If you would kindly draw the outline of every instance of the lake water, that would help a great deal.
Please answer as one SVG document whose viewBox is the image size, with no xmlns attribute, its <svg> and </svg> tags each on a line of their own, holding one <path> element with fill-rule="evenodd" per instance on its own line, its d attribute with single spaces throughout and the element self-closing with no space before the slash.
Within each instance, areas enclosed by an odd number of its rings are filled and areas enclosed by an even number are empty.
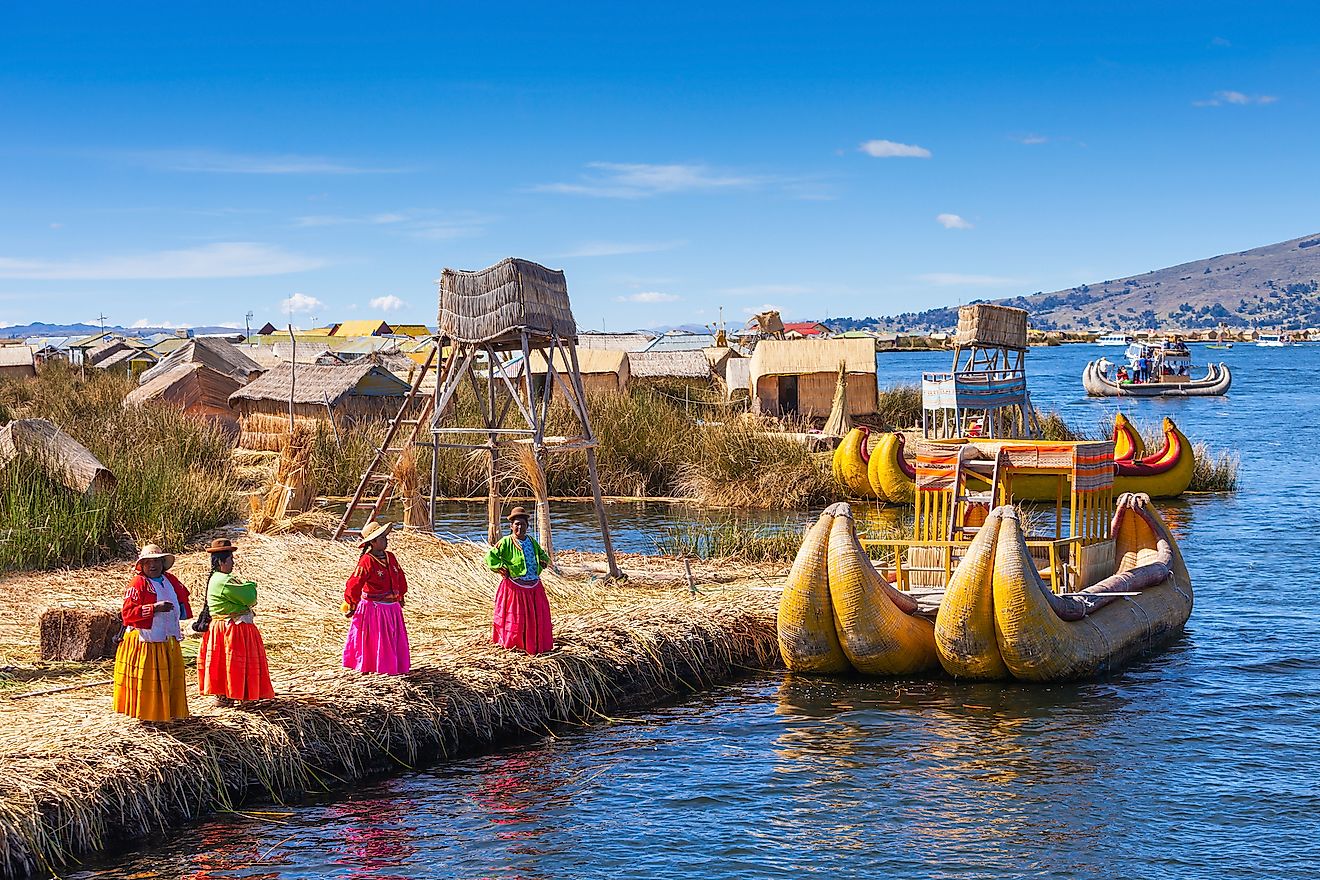
<svg viewBox="0 0 1320 880">
<path fill-rule="evenodd" d="M 1320 807 L 1320 615 L 1316 615 L 1320 480 L 1313 447 L 1320 420 L 1316 391 L 1320 346 L 1209 352 L 1235 369 L 1232 395 L 1221 399 L 1123 402 L 1083 398 L 1079 378 L 1084 362 L 1112 349 L 1070 346 L 1032 351 L 1028 362 L 1034 401 L 1080 424 L 1097 424 L 1118 409 L 1147 421 L 1171 414 L 1190 436 L 1241 450 L 1240 491 L 1232 497 L 1198 496 L 1166 507 L 1195 582 L 1196 606 L 1186 635 L 1169 650 L 1108 680 L 1064 686 L 970 685 L 945 681 L 814 680 L 780 675 L 749 680 L 607 726 L 567 731 L 554 739 L 395 778 L 325 802 L 275 810 L 282 815 L 211 821 L 155 846 L 67 877 L 449 878 L 702 877 L 1114 877 L 1310 877 L 1320 865 L 1313 845 Z M 947 367 L 947 353 L 881 356 L 880 382 L 911 381 L 921 370 Z M 621 536 L 648 526 L 648 510 L 633 511 L 634 527 L 612 507 Z M 469 537 L 484 532 L 478 508 Z"/>
</svg>

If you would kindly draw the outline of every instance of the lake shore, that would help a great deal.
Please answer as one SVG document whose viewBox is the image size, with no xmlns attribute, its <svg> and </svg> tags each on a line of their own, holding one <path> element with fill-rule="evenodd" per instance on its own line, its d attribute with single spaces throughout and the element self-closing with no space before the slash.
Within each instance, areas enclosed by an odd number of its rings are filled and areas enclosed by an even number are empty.
<svg viewBox="0 0 1320 880">
<path fill-rule="evenodd" d="M 238 572 L 260 584 L 257 621 L 267 645 L 277 699 L 222 709 L 198 694 L 190 666 L 189 697 L 193 717 L 167 725 L 146 725 L 111 711 L 110 663 L 41 664 L 37 619 L 47 607 L 115 608 L 130 571 L 127 564 L 0 576 L 0 600 L 8 610 L 0 622 L 0 701 L 9 722 L 0 733 L 0 757 L 7 771 L 0 783 L 0 876 L 57 872 L 85 854 L 123 846 L 251 802 L 287 802 L 318 792 L 346 789 L 362 779 L 549 733 L 558 725 L 608 722 L 610 713 L 663 702 L 753 670 L 779 667 L 774 618 L 780 566 L 692 564 L 692 592 L 681 560 L 624 555 L 625 584 L 603 579 L 604 560 L 594 554 L 560 553 L 561 574 L 545 577 L 555 621 L 556 650 L 539 658 L 500 649 L 490 643 L 490 610 L 496 580 L 484 570 L 482 548 L 402 532 L 391 543 L 411 581 L 406 616 L 412 643 L 413 671 L 404 677 L 364 676 L 342 669 L 339 657 L 347 624 L 338 609 L 343 582 L 358 556 L 355 547 L 303 536 L 239 536 Z M 181 554 L 173 572 L 196 593 L 208 573 L 204 552 Z M 185 655 L 194 655 L 198 639 L 185 639 Z"/>
</svg>

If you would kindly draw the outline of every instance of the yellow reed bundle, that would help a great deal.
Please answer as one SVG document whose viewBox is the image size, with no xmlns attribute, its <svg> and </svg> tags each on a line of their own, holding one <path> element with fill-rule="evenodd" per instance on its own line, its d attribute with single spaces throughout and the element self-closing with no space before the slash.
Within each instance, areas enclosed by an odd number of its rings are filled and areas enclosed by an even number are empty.
<svg viewBox="0 0 1320 880">
<path fill-rule="evenodd" d="M 303 513 L 310 508 L 315 497 L 315 487 L 311 485 L 308 468 L 316 435 L 315 427 L 305 422 L 295 423 L 293 432 L 287 436 L 272 483 L 262 494 L 251 498 L 250 532 L 265 533 L 292 516 Z"/>
<path fill-rule="evenodd" d="M 395 491 L 402 501 L 404 526 L 410 528 L 430 529 L 432 524 L 429 510 L 424 496 L 420 488 L 420 480 L 417 468 L 416 456 L 413 448 L 409 447 L 399 455 L 392 471 Z"/>
<path fill-rule="evenodd" d="M 526 443 L 515 443 L 515 461 L 534 497 L 537 517 L 537 532 L 541 543 L 553 565 L 555 560 L 551 528 L 548 486 L 544 472 L 531 445 Z"/>
</svg>

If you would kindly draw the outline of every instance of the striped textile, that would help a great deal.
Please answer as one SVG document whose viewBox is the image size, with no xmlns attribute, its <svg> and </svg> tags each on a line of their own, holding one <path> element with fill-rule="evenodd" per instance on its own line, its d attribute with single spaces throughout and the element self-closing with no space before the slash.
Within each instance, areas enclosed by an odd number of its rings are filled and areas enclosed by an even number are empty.
<svg viewBox="0 0 1320 880">
<path fill-rule="evenodd" d="M 916 461 L 916 484 L 919 491 L 947 491 L 954 488 L 956 468 L 962 448 L 958 448 L 948 452 L 931 450 L 919 452 Z"/>
</svg>

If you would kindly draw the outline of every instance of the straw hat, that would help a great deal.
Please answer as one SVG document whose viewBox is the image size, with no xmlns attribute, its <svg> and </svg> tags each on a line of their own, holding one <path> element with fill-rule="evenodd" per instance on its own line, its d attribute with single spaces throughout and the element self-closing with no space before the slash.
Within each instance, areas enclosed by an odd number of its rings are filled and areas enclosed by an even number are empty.
<svg viewBox="0 0 1320 880">
<path fill-rule="evenodd" d="M 158 544 L 150 543 L 143 546 L 138 556 L 137 563 L 147 559 L 164 559 L 163 570 L 169 570 L 174 564 L 176 559 L 175 555 L 164 552 Z"/>
<path fill-rule="evenodd" d="M 369 543 L 382 535 L 389 533 L 394 528 L 394 523 L 390 522 L 383 523 L 374 521 L 366 523 L 360 535 L 359 547 L 366 547 Z"/>
<path fill-rule="evenodd" d="M 209 546 L 204 550 L 210 554 L 235 551 L 239 548 L 227 538 L 218 538 L 213 540 Z"/>
<path fill-rule="evenodd" d="M 516 506 L 510 510 L 505 519 L 511 523 L 519 517 L 530 520 L 530 516 L 524 507 L 520 506 Z"/>
</svg>

